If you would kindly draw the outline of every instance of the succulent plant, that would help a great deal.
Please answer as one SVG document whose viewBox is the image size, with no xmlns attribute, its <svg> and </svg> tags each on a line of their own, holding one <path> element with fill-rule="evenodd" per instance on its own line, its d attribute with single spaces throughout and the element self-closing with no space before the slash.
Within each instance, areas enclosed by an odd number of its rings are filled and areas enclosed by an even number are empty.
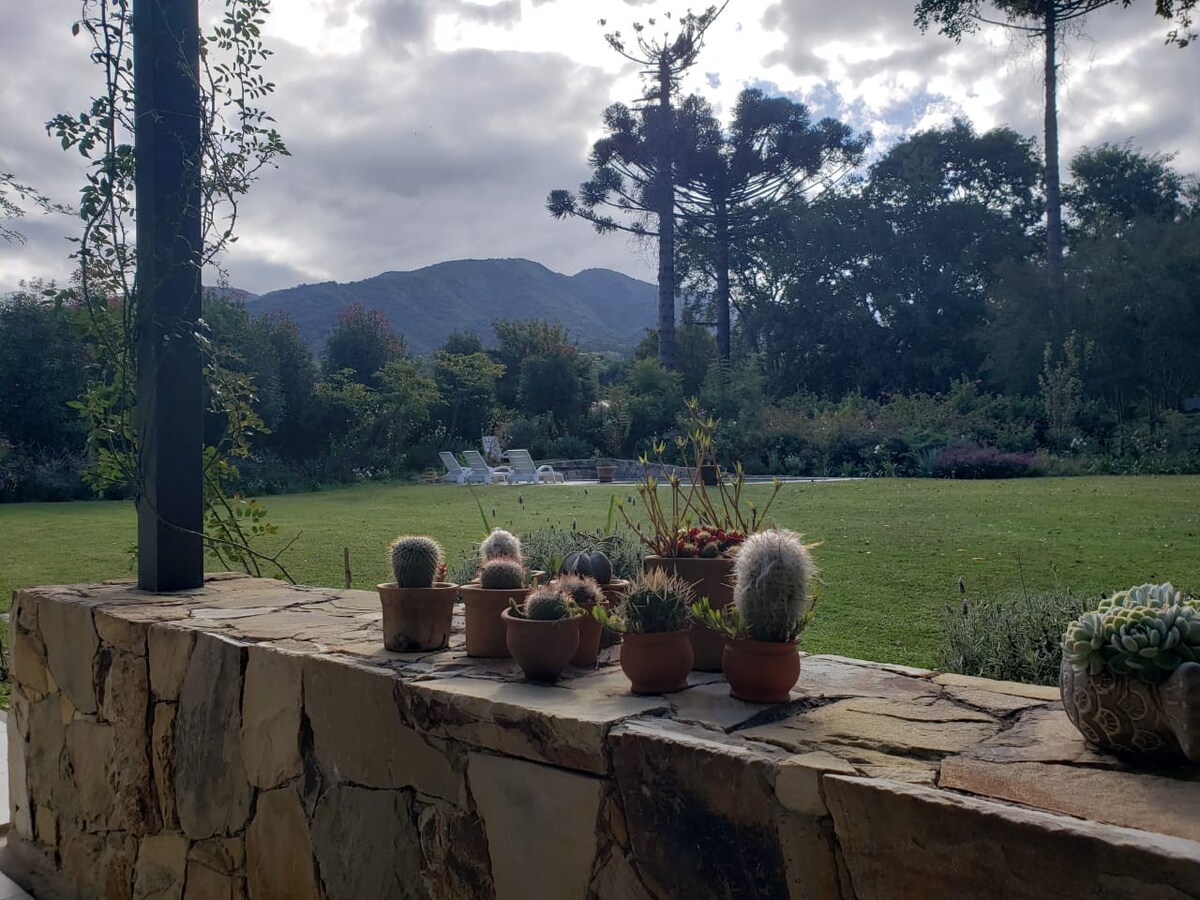
<svg viewBox="0 0 1200 900">
<path fill-rule="evenodd" d="M 734 602 L 742 621 L 746 637 L 752 640 L 768 642 L 793 642 L 809 621 L 813 603 L 810 589 L 814 568 L 810 553 L 798 534 L 785 529 L 773 529 L 749 536 L 741 546 L 734 563 Z"/>
<path fill-rule="evenodd" d="M 1102 601 L 1096 611 L 1085 613 L 1068 626 L 1062 641 L 1063 657 L 1077 671 L 1097 675 L 1106 668 L 1115 674 L 1134 677 L 1149 683 L 1160 683 L 1184 662 L 1200 662 L 1200 605 L 1193 599 L 1186 599 L 1169 584 L 1144 585 L 1120 592 Z"/>
<path fill-rule="evenodd" d="M 572 574 L 594 578 L 600 584 L 608 584 L 612 577 L 612 564 L 607 555 L 599 550 L 584 550 L 568 553 L 564 559 L 561 568 L 562 574 Z"/>
<path fill-rule="evenodd" d="M 515 590 L 525 587 L 525 569 L 522 563 L 514 559 L 501 557 L 484 563 L 479 570 L 480 586 L 485 589 L 500 590 Z"/>
<path fill-rule="evenodd" d="M 596 617 L 616 630 L 637 633 L 663 633 L 681 630 L 689 626 L 692 619 L 691 605 L 693 598 L 693 587 L 686 581 L 662 570 L 651 570 L 635 580 L 621 602 L 616 616 L 612 619 L 603 615 L 603 607 L 596 607 Z"/>
<path fill-rule="evenodd" d="M 568 574 L 561 577 L 557 580 L 557 588 L 568 597 L 579 607 L 591 607 L 603 602 L 604 593 L 595 579 Z"/>
<path fill-rule="evenodd" d="M 562 591 L 552 587 L 542 587 L 530 594 L 525 603 L 522 612 L 525 618 L 532 620 L 544 621 L 559 620 L 569 618 L 572 612 L 568 597 Z"/>
<path fill-rule="evenodd" d="M 442 551 L 438 543 L 430 538 L 421 536 L 409 536 L 398 538 L 391 546 L 391 564 L 397 586 L 403 588 L 427 588 L 432 586 L 437 578 L 439 569 L 442 564 Z"/>
<path fill-rule="evenodd" d="M 480 555 L 484 563 L 495 559 L 506 558 L 520 561 L 523 560 L 521 542 L 516 536 L 505 530 L 497 528 L 480 544 Z"/>
</svg>

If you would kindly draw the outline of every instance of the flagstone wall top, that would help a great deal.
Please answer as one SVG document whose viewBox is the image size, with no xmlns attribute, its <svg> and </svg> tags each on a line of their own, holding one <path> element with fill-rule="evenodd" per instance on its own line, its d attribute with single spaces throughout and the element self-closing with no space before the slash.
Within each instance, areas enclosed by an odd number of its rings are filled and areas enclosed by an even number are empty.
<svg viewBox="0 0 1200 900">
<path fill-rule="evenodd" d="M 303 898 L 420 897 L 568 898 L 771 897 L 901 898 L 1001 892 L 1016 897 L 1102 896 L 1159 898 L 1200 896 L 1200 771 L 1139 768 L 1089 749 L 1061 712 L 1057 690 L 830 656 L 807 656 L 790 703 L 767 707 L 733 700 L 721 676 L 695 673 L 687 691 L 660 697 L 632 697 L 612 647 L 593 671 L 571 670 L 557 687 L 527 684 L 514 663 L 466 658 L 459 619 L 447 651 L 405 654 L 383 650 L 378 597 L 374 593 L 301 587 L 236 576 L 213 576 L 199 591 L 154 597 L 123 583 L 37 588 L 17 594 L 11 622 L 13 697 L 9 730 L 13 864 L 47 897 Z"/>
</svg>

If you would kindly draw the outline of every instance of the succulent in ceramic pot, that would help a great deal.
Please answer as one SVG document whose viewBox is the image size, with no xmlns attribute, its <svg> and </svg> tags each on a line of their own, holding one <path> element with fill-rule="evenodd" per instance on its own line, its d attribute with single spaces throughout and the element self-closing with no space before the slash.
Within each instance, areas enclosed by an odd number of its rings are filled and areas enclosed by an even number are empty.
<svg viewBox="0 0 1200 900">
<path fill-rule="evenodd" d="M 501 555 L 485 561 L 480 567 L 478 580 L 470 584 L 462 585 L 460 589 L 464 601 L 466 630 L 466 653 L 473 657 L 500 658 L 509 656 L 506 638 L 506 627 L 502 615 L 512 602 L 523 603 L 529 591 L 525 566 L 519 558 Z"/>
<path fill-rule="evenodd" d="M 546 586 L 533 590 L 522 605 L 513 601 L 501 615 L 506 628 L 506 643 L 508 651 L 521 667 L 528 679 L 552 683 L 559 678 L 578 648 L 582 612 L 572 604 L 570 598 L 556 587 Z"/>
<path fill-rule="evenodd" d="M 399 538 L 391 545 L 390 558 L 395 581 L 377 586 L 383 610 L 382 624 L 385 648 L 395 651 L 421 651 L 441 649 L 447 645 L 451 629 L 453 606 L 458 593 L 458 585 L 439 581 L 445 570 L 441 546 L 434 540 L 424 536 L 405 536 Z"/>
<path fill-rule="evenodd" d="M 621 667 L 631 682 L 631 690 L 638 694 L 658 694 L 685 689 L 694 656 L 688 629 L 692 621 L 691 604 L 694 596 L 691 585 L 686 581 L 661 570 L 651 570 L 633 582 L 611 616 L 603 606 L 596 606 L 592 612 L 599 622 L 625 634 L 621 652 Z"/>
</svg>

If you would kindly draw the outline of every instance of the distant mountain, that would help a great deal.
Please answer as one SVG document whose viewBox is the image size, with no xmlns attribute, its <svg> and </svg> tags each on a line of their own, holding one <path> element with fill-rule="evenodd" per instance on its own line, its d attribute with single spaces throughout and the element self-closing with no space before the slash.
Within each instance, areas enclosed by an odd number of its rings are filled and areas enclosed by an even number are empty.
<svg viewBox="0 0 1200 900">
<path fill-rule="evenodd" d="M 587 269 L 572 277 L 553 272 L 540 264 L 522 259 L 448 261 L 410 272 L 388 272 L 359 282 L 302 285 L 246 299 L 246 308 L 254 315 L 283 310 L 297 325 L 305 341 L 318 351 L 334 327 L 339 311 L 357 301 L 382 312 L 414 353 L 431 354 L 453 331 L 474 332 L 487 344 L 495 343 L 491 323 L 497 319 L 543 318 L 561 323 L 584 349 L 629 349 L 656 320 L 656 286 L 607 269 Z"/>
</svg>

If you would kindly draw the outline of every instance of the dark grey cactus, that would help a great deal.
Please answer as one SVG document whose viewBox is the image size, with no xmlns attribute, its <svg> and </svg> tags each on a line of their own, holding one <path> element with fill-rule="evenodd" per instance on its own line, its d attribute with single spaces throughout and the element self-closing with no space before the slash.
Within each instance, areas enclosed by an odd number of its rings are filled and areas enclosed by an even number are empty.
<svg viewBox="0 0 1200 900">
<path fill-rule="evenodd" d="M 810 589 L 814 568 L 811 555 L 798 534 L 785 529 L 773 529 L 749 536 L 741 546 L 734 563 L 734 601 L 749 639 L 764 642 L 790 642 L 795 640 L 808 622 L 813 601 Z"/>
<path fill-rule="evenodd" d="M 391 560 L 393 573 L 398 587 L 407 588 L 427 588 L 433 586 L 443 559 L 441 547 L 433 539 L 422 536 L 405 536 L 397 539 L 391 546 Z"/>
<path fill-rule="evenodd" d="M 480 570 L 480 586 L 485 589 L 496 590 L 516 590 L 524 587 L 526 574 L 524 566 L 518 560 L 502 557 L 484 563 Z"/>
</svg>

